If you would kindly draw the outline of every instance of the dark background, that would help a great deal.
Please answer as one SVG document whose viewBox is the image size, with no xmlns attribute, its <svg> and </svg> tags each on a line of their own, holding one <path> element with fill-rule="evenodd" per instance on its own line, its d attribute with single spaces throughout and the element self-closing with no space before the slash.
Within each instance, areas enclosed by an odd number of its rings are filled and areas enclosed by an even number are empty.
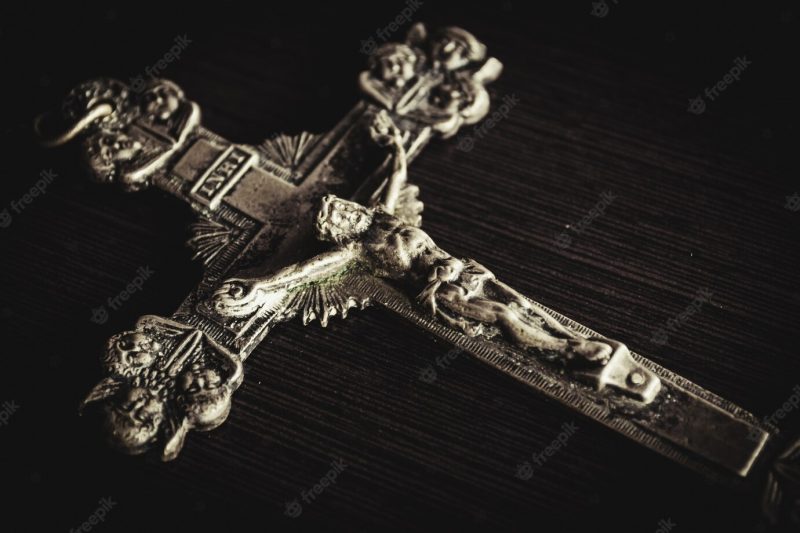
<svg viewBox="0 0 800 533">
<path fill-rule="evenodd" d="M 292 322 L 273 333 L 246 363 L 246 378 L 227 423 L 211 433 L 191 435 L 178 461 L 162 465 L 155 456 L 129 458 L 106 449 L 93 416 L 77 418 L 77 404 L 100 376 L 98 360 L 106 338 L 131 326 L 140 314 L 170 314 L 201 276 L 183 243 L 192 218 L 188 208 L 154 190 L 129 196 L 88 182 L 72 150 L 42 151 L 31 142 L 30 121 L 83 79 L 106 75 L 127 81 L 161 58 L 180 34 L 192 40 L 184 54 L 163 72 L 202 106 L 204 125 L 234 141 L 256 143 L 275 132 L 323 131 L 333 126 L 357 101 L 356 76 L 367 61 L 360 44 L 398 15 L 404 3 L 232 5 L 56 7 L 29 2 L 3 8 L 0 29 L 3 80 L 1 210 L 30 189 L 43 169 L 53 169 L 58 178 L 0 233 L 0 321 L 3 325 L 1 401 L 15 401 L 20 407 L 0 430 L 0 531 L 69 531 L 85 522 L 105 496 L 118 503 L 93 531 L 230 530 L 582 530 L 655 531 L 667 521 L 676 531 L 759 531 L 758 492 L 739 494 L 715 485 L 529 390 L 463 354 L 444 368 L 438 365 L 450 348 L 384 311 L 370 309 L 323 328 Z M 591 1 L 544 7 L 521 2 L 423 3 L 413 16 L 430 28 L 457 24 L 473 32 L 506 67 L 491 91 L 496 103 L 513 94 L 520 102 L 467 153 L 457 149 L 458 140 L 432 143 L 410 170 L 423 191 L 426 230 L 453 255 L 472 256 L 524 293 L 612 337 L 762 417 L 776 411 L 800 381 L 797 351 L 799 214 L 786 200 L 798 190 L 798 8 L 792 3 L 692 6 L 667 1 L 644 7 L 609 0 L 606 17 L 593 16 Z M 102 326 L 90 321 L 91 310 L 122 290 L 143 265 L 153 268 L 154 276 Z M 568 421 L 580 427 L 567 446 L 525 481 L 515 477 L 516 466 L 547 446 Z M 319 481 L 336 457 L 349 466 L 297 519 L 285 516 L 284 506 Z M 688 101 L 721 79 L 742 55 L 752 64 L 700 115 L 687 112 Z M 684 310 L 703 287 L 715 296 L 662 346 L 650 340 L 655 330 Z M 556 245 L 556 236 L 581 220 L 607 190 L 618 196 L 608 210 L 565 248 Z M 788 435 L 797 434 L 800 413 L 792 413 L 779 425 Z M 439 372 L 434 384 L 420 381 L 420 373 L 432 363 Z"/>
</svg>

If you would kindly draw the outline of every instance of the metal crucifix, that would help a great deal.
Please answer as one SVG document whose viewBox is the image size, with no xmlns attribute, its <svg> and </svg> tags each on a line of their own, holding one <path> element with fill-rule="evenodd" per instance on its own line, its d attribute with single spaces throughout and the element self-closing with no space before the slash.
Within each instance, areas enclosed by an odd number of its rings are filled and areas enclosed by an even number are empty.
<svg viewBox="0 0 800 533">
<path fill-rule="evenodd" d="M 248 355 L 275 326 L 300 314 L 305 325 L 317 319 L 324 327 L 332 316 L 345 317 L 350 309 L 379 305 L 568 406 L 681 463 L 709 473 L 747 476 L 774 430 L 740 408 L 605 337 L 521 295 L 476 260 L 452 257 L 423 232 L 419 189 L 408 181 L 408 165 L 433 137 L 451 138 L 461 126 L 478 122 L 490 108 L 485 85 L 499 77 L 502 66 L 473 35 L 459 28 L 446 28 L 429 36 L 422 24 L 416 24 L 404 43 L 386 44 L 376 50 L 358 81 L 365 98 L 327 134 L 280 135 L 255 146 L 232 143 L 201 126 L 199 107 L 170 81 L 154 80 L 136 92 L 118 81 L 103 79 L 85 83 L 69 93 L 60 112 L 40 118 L 35 125 L 45 144 L 58 145 L 80 136 L 85 159 L 94 179 L 118 184 L 130 192 L 154 185 L 189 203 L 200 216 L 189 242 L 207 268 L 201 282 L 171 317 L 144 316 L 133 330 L 111 337 L 102 361 L 106 376 L 90 393 L 83 404 L 102 402 L 109 441 L 122 451 L 135 454 L 160 445 L 164 461 L 176 458 L 189 431 L 214 429 L 226 419 Z"/>
</svg>

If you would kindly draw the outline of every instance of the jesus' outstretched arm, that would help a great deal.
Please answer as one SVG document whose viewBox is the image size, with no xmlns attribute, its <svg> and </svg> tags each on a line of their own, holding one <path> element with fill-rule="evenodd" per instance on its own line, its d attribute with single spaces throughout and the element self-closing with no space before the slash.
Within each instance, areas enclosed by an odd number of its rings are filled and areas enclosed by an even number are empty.
<svg viewBox="0 0 800 533">
<path fill-rule="evenodd" d="M 403 138 L 399 130 L 385 111 L 381 111 L 375 117 L 370 130 L 371 137 L 379 146 L 387 147 L 390 152 L 390 175 L 385 183 L 379 203 L 387 213 L 394 214 L 402 188 L 407 183 L 407 154 L 403 142 Z"/>
</svg>

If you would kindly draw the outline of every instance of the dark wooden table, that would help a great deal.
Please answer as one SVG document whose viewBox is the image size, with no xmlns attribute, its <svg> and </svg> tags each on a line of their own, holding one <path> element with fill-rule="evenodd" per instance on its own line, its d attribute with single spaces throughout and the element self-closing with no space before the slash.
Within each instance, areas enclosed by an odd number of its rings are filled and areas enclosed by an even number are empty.
<svg viewBox="0 0 800 533">
<path fill-rule="evenodd" d="M 44 152 L 31 143 L 29 121 L 79 81 L 103 74 L 131 79 L 159 60 L 179 35 L 191 40 L 182 56 L 163 71 L 203 107 L 205 125 L 231 139 L 254 144 L 274 132 L 325 131 L 357 101 L 356 77 L 366 59 L 359 46 L 401 12 L 402 2 L 357 7 L 297 5 L 242 7 L 196 5 L 191 13 L 164 6 L 94 9 L 33 6 L 5 7 L 0 24 L 4 82 L 2 210 L 23 196 L 49 168 L 57 177 L 1 231 L 2 400 L 19 406 L 1 429 L 2 531 L 70 531 L 89 519 L 105 496 L 116 503 L 93 531 L 227 530 L 540 530 L 655 531 L 673 522 L 676 531 L 754 531 L 760 515 L 756 495 L 726 490 L 546 399 L 467 356 L 445 357 L 450 348 L 384 311 L 369 309 L 323 328 L 293 322 L 275 331 L 251 357 L 228 423 L 209 433 L 192 435 L 178 460 L 164 465 L 154 456 L 127 458 L 105 448 L 94 417 L 77 417 L 77 404 L 100 375 L 98 357 L 108 336 L 128 328 L 142 313 L 169 314 L 200 278 L 184 246 L 189 209 L 154 191 L 130 195 L 89 183 L 71 151 Z M 655 13 L 609 0 L 606 17 L 593 16 L 589 0 L 570 7 L 529 8 L 522 2 L 487 2 L 480 7 L 422 3 L 413 16 L 433 27 L 456 23 L 475 33 L 506 66 L 491 91 L 496 103 L 509 96 L 517 100 L 504 120 L 474 136 L 473 150 L 459 150 L 456 142 L 434 142 L 414 164 L 410 177 L 422 188 L 426 229 L 452 254 L 474 257 L 524 293 L 610 336 L 763 417 L 776 411 L 800 381 L 796 334 L 800 305 L 800 213 L 785 199 L 799 190 L 796 62 L 799 11 L 795 5 L 684 7 L 665 2 Z M 516 466 L 549 444 L 568 421 L 579 428 L 568 444 L 525 481 L 515 477 Z M 101 326 L 90 321 L 92 309 L 121 291 L 142 266 L 153 268 L 153 276 Z M 751 65 L 698 115 L 687 111 L 688 100 L 718 82 L 743 55 Z M 653 333 L 686 309 L 701 288 L 713 292 L 711 300 L 659 345 Z M 301 498 L 325 475 L 337 458 L 347 465 L 334 484 L 308 503 Z M 573 229 L 608 190 L 617 198 L 580 234 Z M 297 519 L 285 516 L 285 504 L 299 498 L 304 510 Z M 800 413 L 789 412 L 780 429 L 797 433 Z M 435 383 L 422 382 L 419 373 L 433 363 L 439 372 Z M 563 231 L 573 238 L 569 246 L 558 245 Z"/>
</svg>

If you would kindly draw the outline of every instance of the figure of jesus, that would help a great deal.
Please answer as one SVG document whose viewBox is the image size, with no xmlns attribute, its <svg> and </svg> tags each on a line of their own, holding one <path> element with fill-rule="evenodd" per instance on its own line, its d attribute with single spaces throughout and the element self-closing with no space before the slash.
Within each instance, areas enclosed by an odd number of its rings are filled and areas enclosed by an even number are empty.
<svg viewBox="0 0 800 533">
<path fill-rule="evenodd" d="M 211 303 L 215 312 L 224 317 L 246 317 L 291 292 L 316 284 L 336 283 L 345 273 L 357 269 L 382 278 L 392 280 L 417 295 L 417 303 L 433 316 L 470 337 L 497 331 L 512 344 L 571 361 L 600 365 L 606 364 L 616 350 L 626 350 L 625 345 L 603 338 L 586 338 L 566 328 L 553 317 L 494 276 L 490 271 L 475 261 L 458 259 L 438 247 L 429 235 L 418 227 L 420 217 L 397 216 L 398 204 L 402 189 L 407 186 L 406 156 L 402 136 L 386 113 L 381 111 L 375 118 L 370 134 L 376 143 L 388 149 L 391 161 L 389 178 L 382 186 L 377 204 L 369 207 L 331 195 L 323 197 L 316 221 L 316 232 L 319 239 L 333 244 L 332 249 L 308 260 L 284 268 L 264 276 L 228 279 L 212 296 Z"/>
</svg>

